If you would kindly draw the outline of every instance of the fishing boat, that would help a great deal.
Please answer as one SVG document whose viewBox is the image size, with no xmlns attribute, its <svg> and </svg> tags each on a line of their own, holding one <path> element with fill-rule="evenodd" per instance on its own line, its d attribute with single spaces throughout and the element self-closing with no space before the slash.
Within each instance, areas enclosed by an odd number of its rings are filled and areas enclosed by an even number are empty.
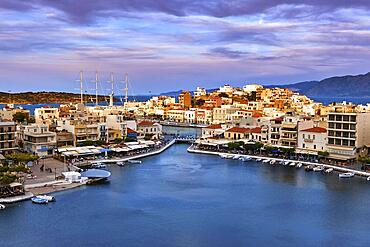
<svg viewBox="0 0 370 247">
<path fill-rule="evenodd" d="M 325 170 L 325 173 L 331 173 L 333 170 L 333 168 L 329 168 Z"/>
<path fill-rule="evenodd" d="M 47 204 L 48 202 L 48 200 L 46 199 L 36 197 L 32 197 L 31 200 L 33 203 L 38 204 Z"/>
<path fill-rule="evenodd" d="M 140 164 L 143 162 L 139 160 L 128 160 L 129 163 L 134 164 Z"/>
<path fill-rule="evenodd" d="M 48 202 L 52 202 L 56 201 L 55 197 L 53 196 L 43 195 L 39 195 L 35 197 L 37 198 L 44 199 L 48 201 Z"/>
<path fill-rule="evenodd" d="M 318 172 L 325 170 L 324 169 L 324 167 L 322 166 L 317 166 L 313 168 L 313 171 Z"/>
<path fill-rule="evenodd" d="M 116 163 L 117 165 L 122 167 L 123 165 L 124 167 L 125 163 L 121 161 L 120 161 Z"/>
<path fill-rule="evenodd" d="M 341 173 L 338 175 L 340 179 L 341 178 L 350 178 L 354 176 L 354 173 L 350 172 L 345 172 L 347 173 Z"/>
<path fill-rule="evenodd" d="M 7 207 L 5 205 L 1 204 L 0 205 L 0 210 L 3 210 Z"/>
</svg>

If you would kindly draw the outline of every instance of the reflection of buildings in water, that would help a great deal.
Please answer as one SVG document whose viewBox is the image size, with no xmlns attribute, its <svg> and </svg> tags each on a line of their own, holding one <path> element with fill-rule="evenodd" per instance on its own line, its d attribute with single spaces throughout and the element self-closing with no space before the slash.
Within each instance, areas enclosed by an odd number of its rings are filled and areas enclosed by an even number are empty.
<svg viewBox="0 0 370 247">
<path fill-rule="evenodd" d="M 163 134 L 173 135 L 190 136 L 197 136 L 197 137 L 201 136 L 201 128 L 185 127 L 168 126 L 164 126 L 163 124 L 162 129 Z"/>
</svg>

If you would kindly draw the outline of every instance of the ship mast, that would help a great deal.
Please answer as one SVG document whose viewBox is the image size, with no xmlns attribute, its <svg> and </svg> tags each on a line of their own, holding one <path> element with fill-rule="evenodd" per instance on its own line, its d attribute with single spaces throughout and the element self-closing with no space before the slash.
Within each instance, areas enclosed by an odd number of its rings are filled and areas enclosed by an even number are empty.
<svg viewBox="0 0 370 247">
<path fill-rule="evenodd" d="M 110 100 L 109 105 L 112 106 L 113 106 L 114 98 L 114 77 L 112 72 L 111 71 L 110 76 L 111 89 Z"/>
<path fill-rule="evenodd" d="M 96 71 L 95 76 L 95 91 L 96 95 L 94 96 L 96 96 L 95 101 L 96 99 L 96 105 L 99 105 L 98 91 L 98 87 L 99 79 L 98 71 Z"/>
<path fill-rule="evenodd" d="M 129 102 L 128 101 L 128 73 L 126 73 L 125 76 L 125 90 L 124 88 L 125 96 L 125 103 Z"/>
<path fill-rule="evenodd" d="M 82 104 L 84 103 L 83 98 L 83 78 L 84 80 L 83 74 L 83 70 L 81 70 L 80 73 L 80 103 Z"/>
</svg>

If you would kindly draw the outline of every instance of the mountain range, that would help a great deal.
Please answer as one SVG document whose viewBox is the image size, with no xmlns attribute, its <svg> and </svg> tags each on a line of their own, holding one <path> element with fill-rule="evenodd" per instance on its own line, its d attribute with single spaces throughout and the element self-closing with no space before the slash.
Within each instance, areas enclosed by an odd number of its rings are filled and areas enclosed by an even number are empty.
<svg viewBox="0 0 370 247">
<path fill-rule="evenodd" d="M 290 84 L 276 85 L 267 85 L 264 87 L 272 88 L 274 87 L 287 88 L 313 98 L 370 98 L 370 72 L 365 74 L 355 75 L 337 76 L 324 79 L 320 81 L 307 81 Z M 173 91 L 161 94 L 161 95 L 174 96 L 178 96 L 181 92 L 181 90 L 177 91 Z M 216 89 L 207 89 L 208 92 L 218 90 Z"/>
</svg>

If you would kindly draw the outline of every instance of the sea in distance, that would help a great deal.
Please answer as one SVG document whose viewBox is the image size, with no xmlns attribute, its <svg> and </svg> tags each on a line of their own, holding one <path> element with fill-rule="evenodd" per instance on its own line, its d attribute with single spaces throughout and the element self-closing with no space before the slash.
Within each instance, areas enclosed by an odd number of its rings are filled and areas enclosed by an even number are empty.
<svg viewBox="0 0 370 247">
<path fill-rule="evenodd" d="M 36 205 L 28 201 L 10 205 L 4 210 L 0 211 L 0 246 L 4 247 L 78 246 L 182 247 L 189 246 L 203 247 L 262 246 L 370 246 L 369 229 L 370 209 L 370 184 L 366 179 L 356 178 L 341 181 L 335 173 L 326 175 L 286 166 L 273 166 L 255 162 L 243 162 L 235 160 L 222 159 L 217 156 L 187 153 L 187 144 L 176 144 L 161 154 L 141 159 L 144 163 L 119 167 L 115 165 L 108 166 L 112 174 L 109 182 L 101 185 L 86 186 L 71 190 L 55 193 L 57 201 L 46 205 Z"/>
<path fill-rule="evenodd" d="M 318 98 L 312 97 L 312 99 L 325 105 L 327 105 L 334 102 L 344 102 L 342 101 L 351 102 L 357 104 L 365 104 L 370 103 L 370 97 L 349 97 L 337 98 L 327 97 L 329 98 L 323 97 L 316 97 Z M 44 103 L 40 104 L 15 104 L 16 107 L 21 107 L 24 109 L 30 110 L 30 114 L 34 116 L 34 111 L 36 108 L 45 107 L 43 106 L 59 107 L 60 105 L 61 104 L 51 103 Z M 149 100 L 152 96 L 148 96 L 144 95 L 145 96 L 131 96 L 130 95 L 129 100 L 141 101 L 145 101 Z M 114 102 L 115 105 L 123 105 L 122 99 L 120 96 L 119 101 Z M 100 101 L 99 105 L 105 106 L 109 104 L 106 102 L 101 102 Z M 96 105 L 92 102 L 89 102 L 85 105 L 92 106 Z M 0 104 L 0 108 L 2 108 L 6 106 L 4 104 Z"/>
</svg>

